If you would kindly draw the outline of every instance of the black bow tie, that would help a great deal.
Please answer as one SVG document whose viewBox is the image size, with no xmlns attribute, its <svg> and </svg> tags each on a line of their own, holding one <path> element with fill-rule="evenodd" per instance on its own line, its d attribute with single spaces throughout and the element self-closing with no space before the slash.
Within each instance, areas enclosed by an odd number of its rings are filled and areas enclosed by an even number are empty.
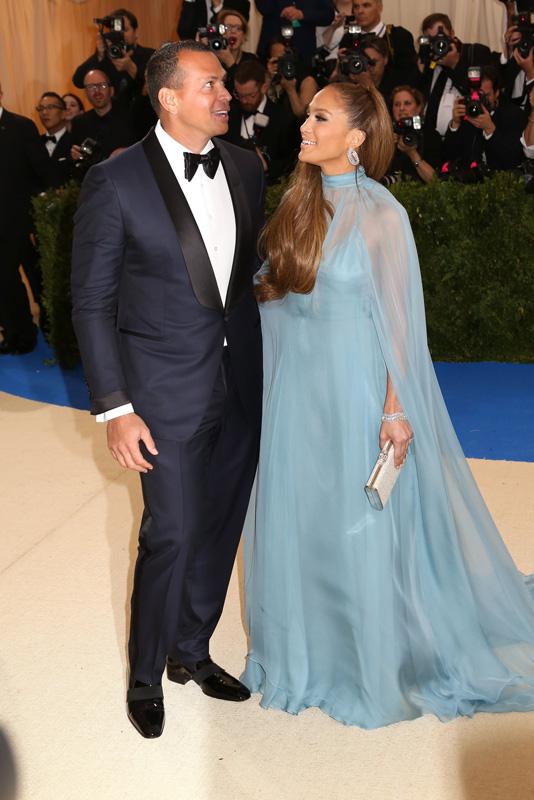
<svg viewBox="0 0 534 800">
<path fill-rule="evenodd" d="M 55 144 L 57 141 L 56 136 L 54 135 L 46 135 L 45 138 L 45 142 L 51 142 Z"/>
<path fill-rule="evenodd" d="M 191 181 L 195 174 L 200 163 L 208 177 L 212 179 L 215 175 L 220 161 L 220 152 L 218 148 L 214 146 L 209 152 L 203 155 L 186 152 L 184 153 L 185 165 L 185 176 L 186 180 Z"/>
</svg>

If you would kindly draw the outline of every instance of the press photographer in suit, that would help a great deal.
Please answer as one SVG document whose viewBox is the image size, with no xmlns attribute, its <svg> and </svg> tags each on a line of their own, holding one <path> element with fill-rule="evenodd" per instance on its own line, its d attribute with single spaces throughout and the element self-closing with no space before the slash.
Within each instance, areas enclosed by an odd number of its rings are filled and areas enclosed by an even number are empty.
<svg viewBox="0 0 534 800">
<path fill-rule="evenodd" d="M 523 111 L 512 103 L 504 101 L 501 105 L 500 96 L 499 73 L 496 67 L 489 66 L 482 69 L 480 77 L 480 90 L 475 92 L 474 100 L 468 96 L 459 98 L 454 102 L 453 117 L 449 125 L 444 141 L 444 157 L 450 161 L 458 160 L 462 167 L 469 168 L 469 164 L 484 162 L 490 169 L 499 170 L 510 169 L 519 166 L 523 158 L 521 139 L 527 118 Z"/>
<path fill-rule="evenodd" d="M 225 72 L 213 52 L 197 41 L 166 43 L 151 57 L 147 69 L 148 91 L 159 120 L 153 132 L 125 152 L 91 168 L 84 181 L 74 229 L 72 277 L 73 319 L 91 395 L 92 412 L 107 422 L 108 446 L 120 465 L 140 472 L 145 507 L 142 519 L 134 584 L 129 648 L 130 680 L 127 698 L 129 719 L 143 737 L 156 738 L 163 731 L 164 711 L 161 678 L 166 665 L 168 679 L 181 685 L 193 679 L 207 695 L 225 700 L 240 701 L 248 699 L 249 690 L 210 659 L 209 643 L 222 609 L 245 516 L 258 455 L 262 391 L 261 336 L 258 310 L 253 290 L 253 274 L 257 268 L 256 241 L 262 221 L 263 173 L 257 156 L 213 137 L 226 133 L 230 96 L 224 85 Z"/>
<path fill-rule="evenodd" d="M 431 39 L 431 47 L 437 47 L 443 55 L 435 57 L 429 53 L 424 56 L 420 48 L 418 65 L 421 71 L 419 87 L 428 99 L 426 111 L 426 126 L 436 128 L 441 136 L 445 135 L 449 123 L 452 118 L 453 104 L 458 97 L 462 96 L 467 82 L 467 69 L 472 66 L 482 66 L 492 63 L 495 59 L 488 47 L 478 43 L 463 43 L 456 36 L 450 19 L 446 14 L 436 13 L 427 16 L 422 23 L 422 31 L 424 36 Z M 439 42 L 435 37 L 440 37 Z"/>
<path fill-rule="evenodd" d="M 299 137 L 298 121 L 282 103 L 274 104 L 267 96 L 268 85 L 266 71 L 263 65 L 258 61 L 246 61 L 239 66 L 235 75 L 235 100 L 231 106 L 228 131 L 226 140 L 243 148 L 255 151 L 261 162 L 268 182 L 273 183 L 293 168 L 296 160 Z"/>
</svg>

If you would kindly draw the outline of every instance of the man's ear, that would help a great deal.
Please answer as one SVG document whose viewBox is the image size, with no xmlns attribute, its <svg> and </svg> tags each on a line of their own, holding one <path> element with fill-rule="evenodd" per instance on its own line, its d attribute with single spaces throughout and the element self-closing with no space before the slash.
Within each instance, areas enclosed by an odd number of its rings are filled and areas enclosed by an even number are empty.
<svg viewBox="0 0 534 800">
<path fill-rule="evenodd" d="M 175 90 L 163 86 L 158 93 L 158 99 L 160 106 L 170 114 L 176 114 L 178 109 L 179 104 Z"/>
</svg>

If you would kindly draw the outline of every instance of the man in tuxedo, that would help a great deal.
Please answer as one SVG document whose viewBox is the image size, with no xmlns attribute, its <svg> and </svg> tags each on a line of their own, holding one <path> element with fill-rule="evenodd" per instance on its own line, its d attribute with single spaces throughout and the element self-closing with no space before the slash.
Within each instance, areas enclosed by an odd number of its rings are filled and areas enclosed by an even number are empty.
<svg viewBox="0 0 534 800">
<path fill-rule="evenodd" d="M 428 99 L 425 117 L 425 127 L 436 129 L 443 137 L 452 118 L 454 102 L 465 93 L 468 83 L 467 69 L 472 66 L 482 67 L 495 62 L 495 57 L 487 46 L 479 43 L 463 43 L 455 35 L 450 18 L 446 14 L 435 13 L 427 16 L 422 23 L 422 31 L 425 36 L 433 37 L 441 32 L 451 39 L 450 47 L 443 57 L 435 62 L 419 63 L 421 74 L 419 86 Z"/>
<path fill-rule="evenodd" d="M 55 184 L 55 177 L 48 157 L 40 141 L 36 126 L 30 119 L 10 112 L 2 106 L 2 91 L 0 85 L 0 325 L 3 329 L 3 339 L 0 345 L 0 355 L 28 353 L 35 348 L 37 340 L 37 330 L 32 320 L 27 292 L 21 278 L 19 266 L 31 257 L 30 233 L 32 229 L 31 214 L 31 196 Z"/>
<path fill-rule="evenodd" d="M 249 698 L 249 690 L 210 659 L 209 641 L 221 613 L 250 494 L 259 448 L 262 376 L 260 318 L 253 290 L 257 236 L 262 220 L 263 172 L 256 156 L 213 137 L 226 133 L 230 96 L 224 86 L 224 70 L 215 55 L 197 41 L 164 44 L 150 60 L 147 69 L 148 91 L 160 121 L 145 139 L 118 156 L 92 167 L 84 181 L 75 221 L 72 274 L 73 317 L 91 397 L 92 413 L 107 423 L 108 448 L 121 465 L 140 472 L 144 503 L 133 592 L 129 650 L 130 680 L 127 698 L 129 719 L 142 736 L 159 737 L 165 724 L 161 678 L 166 664 L 168 679 L 182 685 L 193 679 L 208 696 L 238 702 Z"/>
<path fill-rule="evenodd" d="M 416 64 L 416 53 L 412 34 L 405 28 L 384 23 L 382 19 L 383 5 L 382 0 L 353 0 L 353 12 L 357 24 L 361 27 L 363 32 L 379 37 L 386 43 L 388 51 L 388 61 L 391 69 L 395 70 L 399 80 L 397 85 L 406 84 L 413 85 L 419 76 Z"/>
<path fill-rule="evenodd" d="M 316 48 L 316 27 L 327 26 L 334 20 L 335 10 L 332 0 L 277 0 L 256 0 L 256 7 L 263 17 L 261 33 L 257 49 L 258 57 L 266 62 L 269 57 L 269 47 L 273 39 L 280 35 L 282 25 L 293 27 L 293 35 L 291 39 L 291 46 L 297 54 L 304 65 L 309 66 Z"/>
<path fill-rule="evenodd" d="M 58 185 L 65 183 L 70 177 L 72 163 L 70 158 L 71 136 L 67 129 L 65 118 L 65 102 L 60 95 L 54 92 L 44 92 L 36 108 L 39 114 L 40 120 L 46 132 L 41 136 L 41 140 L 56 174 L 56 180 Z"/>
<path fill-rule="evenodd" d="M 294 167 L 300 138 L 297 120 L 283 104 L 274 104 L 267 96 L 266 68 L 257 60 L 250 60 L 239 65 L 235 74 L 235 100 L 231 106 L 228 132 L 224 139 L 240 147 L 255 151 L 260 160 L 269 183 L 275 182 Z"/>
<path fill-rule="evenodd" d="M 490 169 L 497 170 L 512 169 L 520 165 L 523 158 L 523 150 L 521 139 L 527 119 L 523 111 L 512 103 L 500 100 L 499 73 L 497 67 L 489 66 L 482 69 L 480 91 L 482 112 L 473 117 L 466 114 L 465 98 L 460 98 L 454 103 L 453 116 L 444 139 L 444 155 L 446 159 L 458 162 L 465 170 L 474 162 L 479 163 L 484 162 Z"/>
</svg>

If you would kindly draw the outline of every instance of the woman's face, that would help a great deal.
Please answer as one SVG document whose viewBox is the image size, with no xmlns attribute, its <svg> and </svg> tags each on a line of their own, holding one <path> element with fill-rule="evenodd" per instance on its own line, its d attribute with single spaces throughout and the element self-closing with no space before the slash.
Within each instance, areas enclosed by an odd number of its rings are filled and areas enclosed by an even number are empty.
<svg viewBox="0 0 534 800">
<path fill-rule="evenodd" d="M 285 46 L 281 43 L 276 43 L 270 46 L 269 57 L 267 63 L 267 68 L 270 78 L 274 76 L 277 70 L 278 61 L 280 57 L 285 53 Z"/>
<path fill-rule="evenodd" d="M 365 138 L 365 133 L 361 130 L 349 128 L 347 116 L 337 91 L 331 86 L 327 86 L 316 94 L 310 104 L 307 118 L 301 127 L 302 142 L 298 159 L 303 162 L 320 166 L 321 170 L 327 175 L 341 174 L 354 170 L 347 158 L 347 150 L 351 147 L 356 148 L 360 146 Z"/>
<path fill-rule="evenodd" d="M 66 106 L 65 117 L 66 121 L 71 121 L 75 117 L 82 113 L 77 102 L 72 96 L 67 95 L 63 98 Z"/>
<path fill-rule="evenodd" d="M 404 117 L 411 117 L 420 114 L 422 110 L 420 105 L 409 91 L 399 91 L 394 96 L 392 106 L 392 111 L 394 120 L 397 121 Z"/>
<path fill-rule="evenodd" d="M 224 17 L 223 23 L 227 29 L 227 37 L 229 41 L 229 50 L 232 51 L 240 50 L 242 47 L 246 36 L 243 24 L 239 17 L 229 14 Z"/>
</svg>

